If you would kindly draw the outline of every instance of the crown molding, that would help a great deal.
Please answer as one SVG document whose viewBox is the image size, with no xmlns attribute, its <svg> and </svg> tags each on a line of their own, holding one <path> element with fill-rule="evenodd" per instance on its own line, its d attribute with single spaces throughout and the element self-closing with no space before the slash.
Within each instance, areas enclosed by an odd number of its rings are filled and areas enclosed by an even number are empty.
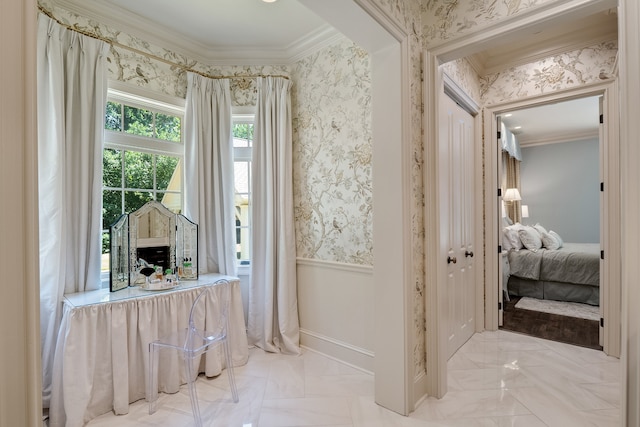
<svg viewBox="0 0 640 427">
<path fill-rule="evenodd" d="M 284 47 L 260 48 L 241 46 L 229 46 L 222 48 L 218 48 L 195 41 L 178 33 L 160 27 L 151 21 L 143 17 L 102 2 L 79 2 L 72 0 L 50 0 L 53 5 L 69 12 L 77 14 L 141 39 L 159 48 L 165 49 L 208 66 L 225 65 L 289 65 L 306 56 L 331 44 L 336 41 L 340 40 L 340 33 L 328 24 L 313 31 Z"/>
<path fill-rule="evenodd" d="M 599 132 L 596 128 L 595 130 L 582 131 L 568 132 L 560 134 L 556 134 L 546 137 L 537 137 L 529 139 L 521 139 L 518 136 L 518 141 L 522 149 L 525 148 L 536 146 L 560 143 L 592 139 L 599 137 Z"/>
<path fill-rule="evenodd" d="M 534 7 L 496 22 L 492 22 L 478 27 L 472 32 L 447 40 L 434 41 L 427 46 L 427 50 L 438 58 L 442 63 L 460 57 L 466 57 L 487 49 L 492 49 L 504 44 L 505 37 L 520 35 L 525 31 L 534 34 L 558 26 L 567 25 L 568 22 L 601 12 L 617 8 L 617 0 L 557 0 Z"/>
<path fill-rule="evenodd" d="M 520 43 L 501 50 L 497 49 L 497 54 L 482 52 L 479 60 L 482 60 L 484 75 L 492 74 L 516 66 L 533 63 L 552 56 L 557 55 L 602 43 L 617 40 L 617 24 L 614 16 L 613 20 L 606 21 L 596 18 L 565 25 L 562 33 L 550 37 L 546 37 L 530 44 Z"/>
<path fill-rule="evenodd" d="M 293 64 L 325 48 L 336 44 L 344 40 L 348 40 L 346 36 L 331 27 L 330 28 L 331 32 L 323 33 L 322 38 L 318 37 L 311 42 L 303 42 L 297 45 L 295 49 L 291 49 L 292 55 L 288 57 L 288 61 L 287 64 Z"/>
<path fill-rule="evenodd" d="M 485 65 L 488 60 L 488 56 L 484 51 L 471 55 L 470 55 L 465 58 L 478 77 L 482 77 L 488 74 L 485 69 Z"/>
<path fill-rule="evenodd" d="M 206 58 L 201 61 L 209 65 L 290 65 L 324 48 L 337 43 L 346 37 L 329 25 L 327 25 L 295 41 L 285 48 L 277 49 L 263 49 L 236 47 L 230 47 L 222 49 L 210 49 L 207 53 Z"/>
</svg>

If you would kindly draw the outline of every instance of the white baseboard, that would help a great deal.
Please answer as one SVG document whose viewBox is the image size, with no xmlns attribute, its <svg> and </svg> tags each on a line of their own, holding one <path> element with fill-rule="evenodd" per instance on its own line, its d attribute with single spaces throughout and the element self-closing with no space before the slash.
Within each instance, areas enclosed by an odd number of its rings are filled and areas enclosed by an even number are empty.
<svg viewBox="0 0 640 427">
<path fill-rule="evenodd" d="M 427 379 L 428 379 L 425 371 L 421 371 L 414 379 L 414 393 L 413 395 L 415 399 L 413 403 L 414 409 L 420 405 L 420 403 L 428 397 L 427 391 L 428 389 Z"/>
<path fill-rule="evenodd" d="M 301 346 L 313 351 L 321 354 L 369 374 L 373 374 L 374 370 L 374 353 L 368 350 L 357 347 L 301 328 L 300 335 Z"/>
</svg>

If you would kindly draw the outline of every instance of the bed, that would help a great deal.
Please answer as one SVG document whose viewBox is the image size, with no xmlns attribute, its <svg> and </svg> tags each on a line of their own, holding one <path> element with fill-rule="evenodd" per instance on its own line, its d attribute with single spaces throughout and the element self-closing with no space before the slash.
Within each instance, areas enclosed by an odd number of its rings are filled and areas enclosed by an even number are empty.
<svg viewBox="0 0 640 427">
<path fill-rule="evenodd" d="M 529 236 L 524 237 L 523 233 L 531 234 L 531 229 L 537 230 L 530 226 L 524 233 L 518 229 L 518 235 L 521 239 L 521 247 L 516 246 L 509 247 L 505 258 L 508 295 L 552 300 L 584 303 L 592 305 L 599 305 L 600 258 L 600 245 L 596 243 L 564 243 L 561 239 L 558 245 L 548 243 L 548 247 L 544 246 L 542 234 L 547 232 L 543 227 L 535 227 L 544 230 L 539 232 L 540 244 L 525 241 Z M 512 235 L 511 242 L 515 242 Z"/>
</svg>

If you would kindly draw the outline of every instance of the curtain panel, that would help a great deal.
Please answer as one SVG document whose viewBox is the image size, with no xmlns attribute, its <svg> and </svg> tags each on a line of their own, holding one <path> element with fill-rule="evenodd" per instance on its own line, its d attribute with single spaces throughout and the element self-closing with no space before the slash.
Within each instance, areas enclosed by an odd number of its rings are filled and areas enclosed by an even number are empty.
<svg viewBox="0 0 640 427">
<path fill-rule="evenodd" d="M 254 146 L 252 154 L 252 264 L 248 316 L 248 342 L 268 351 L 299 354 L 299 323 L 297 306 L 296 253 L 293 209 L 292 170 L 292 134 L 290 89 L 292 84 L 288 79 L 277 77 L 258 78 L 258 101 L 254 126 Z"/>
<path fill-rule="evenodd" d="M 503 182 L 502 188 L 506 191 L 507 188 L 517 188 L 520 192 L 520 167 L 521 161 L 520 161 L 513 157 L 508 152 L 502 151 L 502 158 Z M 505 201 L 505 207 L 507 215 L 514 223 L 521 222 L 521 201 L 513 201 L 509 202 Z"/>
<path fill-rule="evenodd" d="M 62 311 L 63 294 L 100 288 L 102 197 L 102 155 L 105 109 L 107 92 L 106 63 L 108 44 L 67 30 L 41 13 L 38 17 L 37 79 L 38 107 L 38 167 L 41 311 L 41 334 L 43 377 L 43 405 L 48 408 L 50 400 L 53 358 Z"/>
<path fill-rule="evenodd" d="M 185 166 L 184 175 L 185 215 L 198 225 L 198 265 L 201 273 L 219 273 L 236 276 L 235 235 L 234 174 L 231 100 L 229 79 L 213 79 L 204 77 L 194 73 L 188 73 L 188 81 L 185 118 Z"/>
</svg>

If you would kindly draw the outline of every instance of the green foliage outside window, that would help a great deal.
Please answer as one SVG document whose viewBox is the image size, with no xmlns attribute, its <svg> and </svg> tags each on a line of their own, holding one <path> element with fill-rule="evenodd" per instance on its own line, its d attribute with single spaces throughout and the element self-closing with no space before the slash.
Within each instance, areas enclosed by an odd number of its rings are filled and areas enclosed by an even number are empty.
<svg viewBox="0 0 640 427">
<path fill-rule="evenodd" d="M 106 108 L 105 129 L 113 131 L 122 131 L 122 104 L 112 102 L 108 102 Z"/>
<path fill-rule="evenodd" d="M 253 139 L 253 133 L 254 127 L 252 123 L 234 123 L 233 128 L 234 146 L 239 147 L 251 147 L 251 142 Z"/>
<path fill-rule="evenodd" d="M 156 200 L 165 204 L 169 209 L 179 212 L 182 208 L 180 156 L 176 155 L 145 153 L 134 140 L 130 149 L 105 148 L 103 152 L 102 249 L 102 270 L 108 270 L 110 248 L 109 235 L 109 228 L 122 214 L 131 212 L 139 208 L 149 201 Z M 105 131 L 115 132 L 181 144 L 181 118 L 170 114 L 157 112 L 149 109 L 135 107 L 118 102 L 108 101 L 106 106 L 105 121 Z M 149 148 L 149 142 L 144 142 L 141 147 Z M 161 144 L 159 149 L 166 152 Z M 171 154 L 176 151 L 168 150 Z"/>
<path fill-rule="evenodd" d="M 136 210 L 151 200 L 162 201 L 172 179 L 180 179 L 174 176 L 179 163 L 179 158 L 165 155 L 155 155 L 141 152 L 116 150 L 107 148 L 103 152 L 103 229 L 107 230 L 122 214 Z M 103 253 L 109 253 L 108 239 L 103 237 Z M 123 175 L 125 186 L 121 185 Z"/>
<path fill-rule="evenodd" d="M 136 135 L 150 137 L 154 137 L 153 113 L 151 111 L 124 105 L 124 132 Z"/>
<path fill-rule="evenodd" d="M 108 102 L 106 110 L 105 125 L 106 130 L 121 132 L 179 143 L 181 142 L 181 120 L 179 117 L 140 108 L 130 106 L 114 102 Z"/>
</svg>

